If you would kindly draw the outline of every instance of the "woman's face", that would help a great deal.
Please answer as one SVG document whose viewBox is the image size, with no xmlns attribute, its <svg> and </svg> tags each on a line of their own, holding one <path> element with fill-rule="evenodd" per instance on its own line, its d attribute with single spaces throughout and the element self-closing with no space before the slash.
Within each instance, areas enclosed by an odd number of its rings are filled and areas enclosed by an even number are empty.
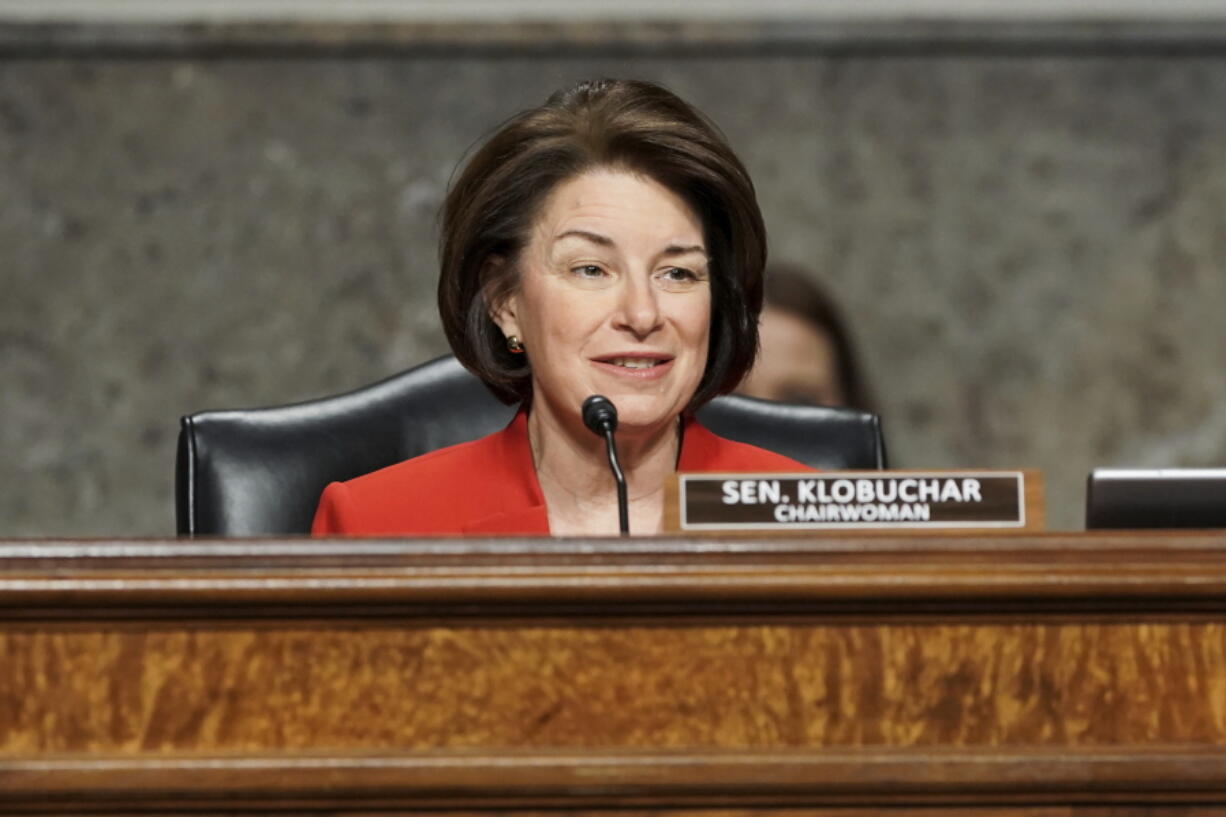
<svg viewBox="0 0 1226 817">
<path fill-rule="evenodd" d="M 711 300 L 708 261 L 701 222 L 682 199 L 652 179 L 626 171 L 605 168 L 591 171 L 557 185 L 546 201 L 518 261 L 518 288 L 492 316 L 506 335 L 517 335 L 523 343 L 532 369 L 534 411 L 544 409 L 563 421 L 576 422 L 584 398 L 596 393 L 606 395 L 619 409 L 619 431 L 649 433 L 675 418 L 694 395 L 707 363 Z"/>
</svg>

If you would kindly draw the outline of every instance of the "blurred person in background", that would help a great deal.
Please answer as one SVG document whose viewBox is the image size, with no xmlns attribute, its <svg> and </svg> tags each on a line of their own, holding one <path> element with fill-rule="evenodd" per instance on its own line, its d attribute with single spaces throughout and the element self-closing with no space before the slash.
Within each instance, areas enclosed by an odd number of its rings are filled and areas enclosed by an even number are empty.
<svg viewBox="0 0 1226 817">
<path fill-rule="evenodd" d="M 759 323 L 760 352 L 753 368 L 737 390 L 740 394 L 775 401 L 849 407 L 872 412 L 876 410 L 844 319 L 833 301 L 806 270 L 798 265 L 780 263 L 767 266 L 765 277 L 765 300 Z"/>
</svg>

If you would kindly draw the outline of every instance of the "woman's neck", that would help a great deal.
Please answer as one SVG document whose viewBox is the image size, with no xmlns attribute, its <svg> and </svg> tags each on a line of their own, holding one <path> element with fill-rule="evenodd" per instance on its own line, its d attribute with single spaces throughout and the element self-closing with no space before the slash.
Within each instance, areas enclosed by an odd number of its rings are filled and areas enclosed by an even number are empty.
<svg viewBox="0 0 1226 817">
<path fill-rule="evenodd" d="M 544 400 L 534 402 L 528 417 L 528 428 L 533 458 L 546 507 L 552 534 L 568 536 L 605 536 L 618 534 L 618 514 L 616 485 L 608 465 L 604 440 L 587 429 L 577 417 L 569 421 L 559 416 Z M 631 532 L 641 535 L 657 534 L 663 531 L 664 487 L 667 479 L 675 470 L 680 442 L 679 423 L 672 419 L 656 429 L 624 431 L 617 438 L 619 460 L 626 478 Z"/>
</svg>

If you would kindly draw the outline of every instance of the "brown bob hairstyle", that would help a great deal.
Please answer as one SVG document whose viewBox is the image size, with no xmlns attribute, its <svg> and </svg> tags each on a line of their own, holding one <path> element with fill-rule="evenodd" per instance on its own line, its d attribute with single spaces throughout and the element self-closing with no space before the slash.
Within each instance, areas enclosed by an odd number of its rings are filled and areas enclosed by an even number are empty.
<svg viewBox="0 0 1226 817">
<path fill-rule="evenodd" d="M 528 355 L 511 355 L 490 311 L 518 287 L 517 258 L 547 197 L 558 184 L 599 166 L 617 168 L 645 175 L 681 196 L 700 219 L 710 260 L 712 300 L 709 354 L 705 372 L 686 410 L 690 412 L 718 394 L 733 390 L 752 364 L 758 347 L 757 318 L 761 308 L 766 244 L 765 229 L 750 177 L 715 125 L 700 112 L 664 88 L 645 81 L 606 79 L 582 82 L 552 95 L 545 104 L 512 117 L 473 154 L 446 197 L 442 218 L 439 306 L 445 334 L 457 358 L 506 403 L 522 401 L 532 396 Z"/>
</svg>

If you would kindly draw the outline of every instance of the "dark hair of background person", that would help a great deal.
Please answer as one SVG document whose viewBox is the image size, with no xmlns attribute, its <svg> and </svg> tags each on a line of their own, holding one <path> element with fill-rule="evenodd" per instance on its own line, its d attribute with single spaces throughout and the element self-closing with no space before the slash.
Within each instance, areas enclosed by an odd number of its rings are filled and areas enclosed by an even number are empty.
<svg viewBox="0 0 1226 817">
<path fill-rule="evenodd" d="M 449 191 L 443 208 L 440 254 L 439 306 L 444 330 L 456 357 L 506 403 L 526 400 L 531 394 L 530 368 L 523 355 L 511 355 L 502 334 L 490 317 L 490 308 L 514 292 L 518 282 L 517 260 L 546 198 L 558 184 L 594 168 L 607 167 L 641 173 L 674 192 L 691 207 L 702 223 L 711 272 L 712 304 L 709 354 L 706 369 L 687 410 L 692 411 L 714 396 L 733 390 L 753 363 L 757 346 L 757 318 L 762 302 L 762 274 L 766 253 L 765 228 L 750 177 L 716 126 L 706 116 L 664 88 L 645 81 L 606 79 L 582 82 L 552 95 L 545 104 L 509 119 L 473 155 Z"/>
<path fill-rule="evenodd" d="M 806 321 L 827 335 L 833 347 L 838 380 L 846 406 L 866 411 L 876 412 L 874 399 L 861 366 L 851 334 L 840 310 L 828 294 L 801 265 L 773 262 L 765 272 L 765 305 Z"/>
</svg>

